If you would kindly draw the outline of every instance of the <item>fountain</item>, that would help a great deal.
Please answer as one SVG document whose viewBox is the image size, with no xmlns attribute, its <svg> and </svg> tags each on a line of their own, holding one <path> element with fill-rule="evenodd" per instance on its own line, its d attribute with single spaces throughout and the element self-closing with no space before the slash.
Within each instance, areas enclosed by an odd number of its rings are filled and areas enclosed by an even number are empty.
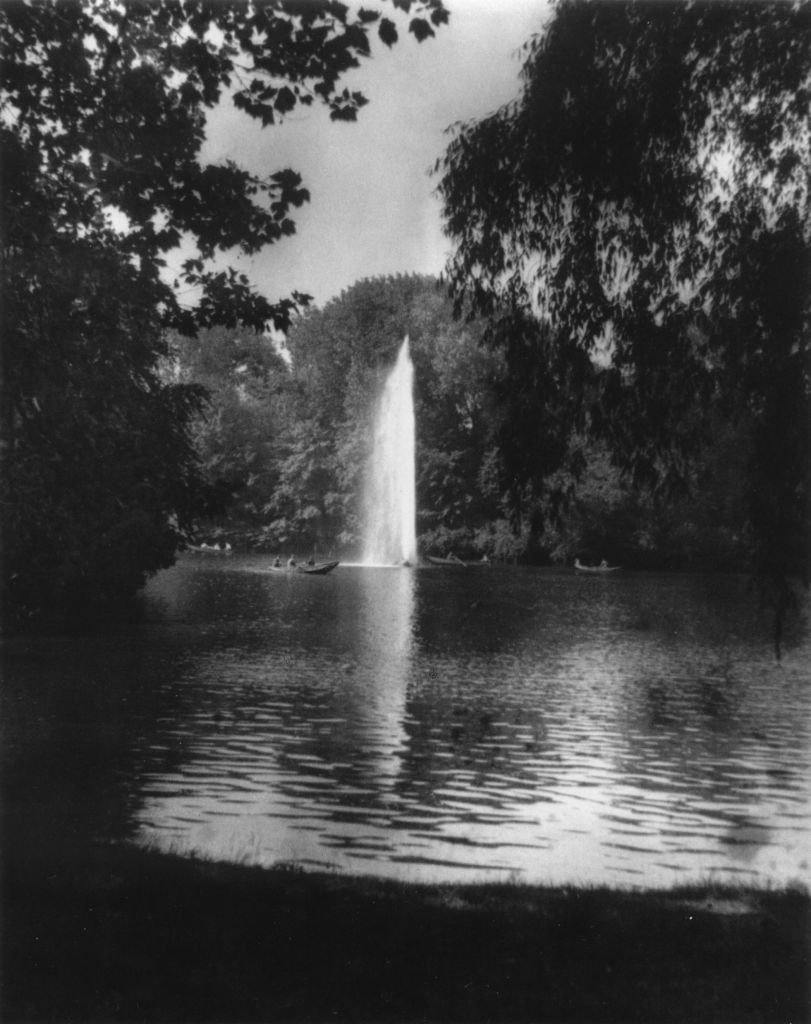
<svg viewBox="0 0 811 1024">
<path fill-rule="evenodd" d="M 386 381 L 375 416 L 372 454 L 367 469 L 364 503 L 363 564 L 387 564 L 414 563 L 416 558 L 415 437 L 415 423 L 413 403 L 413 367 L 406 335 L 394 367 Z"/>
</svg>

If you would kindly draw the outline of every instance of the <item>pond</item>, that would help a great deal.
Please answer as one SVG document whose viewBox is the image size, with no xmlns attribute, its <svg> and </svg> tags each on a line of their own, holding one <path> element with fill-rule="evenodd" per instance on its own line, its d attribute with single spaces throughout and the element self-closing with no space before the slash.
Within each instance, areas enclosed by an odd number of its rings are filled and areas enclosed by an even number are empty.
<svg viewBox="0 0 811 1024">
<path fill-rule="evenodd" d="M 71 834 L 250 864 L 277 864 L 432 881 L 512 880 L 656 887 L 710 880 L 777 885 L 807 880 L 811 850 L 811 636 L 805 616 L 791 626 L 782 664 L 774 661 L 768 616 L 742 577 L 638 573 L 583 578 L 568 570 L 499 567 L 367 568 L 343 565 L 324 577 L 271 573 L 266 557 L 189 555 L 147 585 L 143 621 L 92 635 L 15 638 L 4 643 L 3 736 L 11 809 L 44 844 Z"/>
</svg>

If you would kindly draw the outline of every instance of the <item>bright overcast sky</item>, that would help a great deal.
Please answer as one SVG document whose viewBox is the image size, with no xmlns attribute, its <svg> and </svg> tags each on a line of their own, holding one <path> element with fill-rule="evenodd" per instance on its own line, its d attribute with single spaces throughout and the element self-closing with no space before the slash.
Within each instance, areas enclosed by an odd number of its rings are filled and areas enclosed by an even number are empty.
<svg viewBox="0 0 811 1024">
<path fill-rule="evenodd" d="M 445 0 L 451 19 L 433 38 L 418 44 L 399 17 L 400 40 L 390 51 L 375 38 L 370 59 L 340 85 L 361 90 L 369 100 L 355 123 L 330 122 L 324 108 L 298 109 L 283 125 L 264 129 L 229 105 L 210 118 L 209 141 L 202 158 L 209 161 L 233 160 L 252 171 L 264 175 L 288 166 L 300 172 L 312 201 L 293 213 L 298 232 L 251 258 L 229 260 L 248 274 L 258 289 L 274 301 L 296 290 L 311 294 L 320 306 L 362 278 L 403 272 L 440 273 L 449 245 L 442 233 L 439 203 L 429 171 L 448 144 L 445 129 L 455 121 L 481 117 L 518 95 L 519 48 L 543 24 L 548 12 L 547 0 Z M 383 6 L 390 16 L 394 8 L 366 0 L 365 7 Z"/>
</svg>

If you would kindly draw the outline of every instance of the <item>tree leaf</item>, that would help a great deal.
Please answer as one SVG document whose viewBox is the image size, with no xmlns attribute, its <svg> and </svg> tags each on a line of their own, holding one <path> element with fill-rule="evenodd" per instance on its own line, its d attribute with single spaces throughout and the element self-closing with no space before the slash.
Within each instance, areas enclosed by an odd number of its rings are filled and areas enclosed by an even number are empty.
<svg viewBox="0 0 811 1024">
<path fill-rule="evenodd" d="M 398 33 L 395 25 L 389 18 L 383 18 L 378 28 L 378 34 L 380 39 L 386 46 L 391 47 L 398 41 Z"/>
</svg>

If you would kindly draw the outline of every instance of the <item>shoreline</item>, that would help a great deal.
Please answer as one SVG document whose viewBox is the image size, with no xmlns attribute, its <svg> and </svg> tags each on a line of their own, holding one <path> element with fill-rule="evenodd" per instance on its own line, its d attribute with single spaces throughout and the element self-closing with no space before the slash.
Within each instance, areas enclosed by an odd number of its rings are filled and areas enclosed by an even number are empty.
<svg viewBox="0 0 811 1024">
<path fill-rule="evenodd" d="M 21 1021 L 424 1021 L 706 1021 L 806 1021 L 811 1019 L 811 898 L 807 890 L 696 885 L 660 890 L 536 886 L 518 882 L 439 884 L 236 865 L 183 858 L 123 845 L 95 846 L 78 843 L 48 856 L 41 847 L 6 849 L 3 862 L 2 1021 Z"/>
</svg>

